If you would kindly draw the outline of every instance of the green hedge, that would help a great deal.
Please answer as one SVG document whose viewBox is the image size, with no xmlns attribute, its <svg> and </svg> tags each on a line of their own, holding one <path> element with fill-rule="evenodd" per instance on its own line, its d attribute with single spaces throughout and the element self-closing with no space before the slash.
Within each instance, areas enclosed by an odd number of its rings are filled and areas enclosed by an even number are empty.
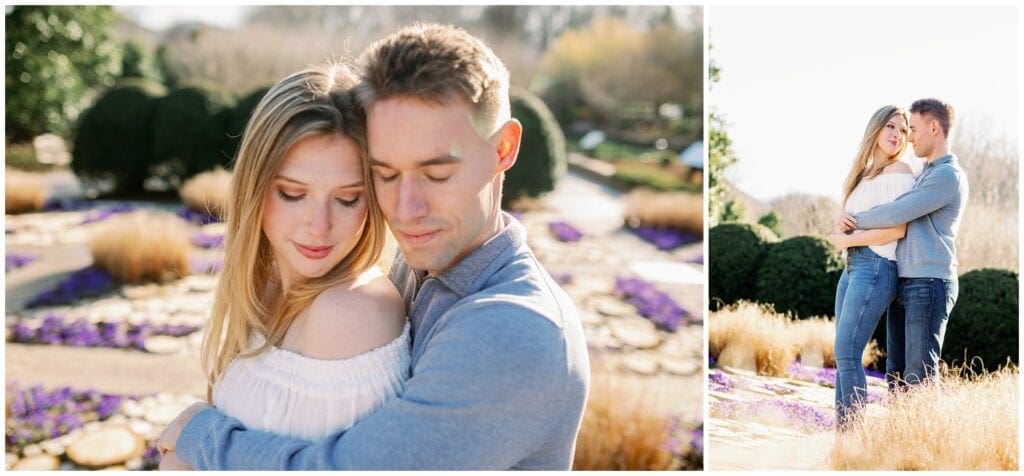
<svg viewBox="0 0 1024 476">
<path fill-rule="evenodd" d="M 228 167 L 229 157 L 223 150 L 227 134 L 227 122 L 228 114 L 233 103 L 232 98 L 226 91 L 210 84 L 192 83 L 167 94 L 157 101 L 153 124 L 155 164 L 162 164 L 182 181 L 196 174 L 219 166 Z"/>
<path fill-rule="evenodd" d="M 827 241 L 819 237 L 807 236 L 796 236 L 771 245 L 757 274 L 755 298 L 758 302 L 774 304 L 775 310 L 781 313 L 792 312 L 800 317 L 829 316 L 834 315 L 834 303 L 836 287 L 844 266 L 841 254 Z"/>
<path fill-rule="evenodd" d="M 513 90 L 511 96 L 511 112 L 513 117 L 519 120 L 523 128 L 521 144 L 516 164 L 505 173 L 503 189 L 503 205 L 507 206 L 518 198 L 525 196 L 536 197 L 543 193 L 553 190 L 558 179 L 564 174 L 567 167 L 565 138 L 563 132 L 550 111 L 541 99 L 525 90 Z"/>
<path fill-rule="evenodd" d="M 757 274 L 767 254 L 769 245 L 779 240 L 771 231 L 762 225 L 743 223 L 724 223 L 710 229 L 708 234 L 709 252 L 709 291 L 712 309 L 716 309 L 722 305 L 728 305 L 742 299 L 753 300 Z"/>
<path fill-rule="evenodd" d="M 237 102 L 227 115 L 225 139 L 222 149 L 223 153 L 230 157 L 231 162 L 233 162 L 240 146 L 243 131 L 252 113 L 265 94 L 269 91 L 270 87 L 269 86 L 256 89 L 240 99 Z"/>
<path fill-rule="evenodd" d="M 1019 315 L 1018 294 L 1019 284 L 1018 273 L 1008 270 L 987 268 L 970 271 L 959 277 L 959 296 L 948 321 L 943 347 L 943 359 L 949 363 L 971 363 L 972 359 L 978 356 L 983 362 L 973 362 L 972 368 L 977 371 L 982 369 L 993 370 L 1006 364 L 1008 358 L 1015 364 L 1019 363 L 1018 349 Z"/>
</svg>

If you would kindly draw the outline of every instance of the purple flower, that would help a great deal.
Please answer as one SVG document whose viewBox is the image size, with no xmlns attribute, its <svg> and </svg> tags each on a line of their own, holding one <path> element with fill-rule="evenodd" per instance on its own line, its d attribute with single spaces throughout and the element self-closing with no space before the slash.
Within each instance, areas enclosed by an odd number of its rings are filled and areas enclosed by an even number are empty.
<svg viewBox="0 0 1024 476">
<path fill-rule="evenodd" d="M 865 367 L 865 372 L 867 376 L 871 376 L 874 377 L 881 379 L 885 379 L 886 377 L 885 373 L 866 368 Z"/>
<path fill-rule="evenodd" d="M 223 259 L 205 259 L 201 257 L 193 257 L 190 261 L 190 269 L 193 273 L 206 274 L 217 274 L 223 269 Z"/>
<path fill-rule="evenodd" d="M 6 255 L 5 264 L 5 273 L 24 266 L 30 263 L 36 259 L 36 256 L 29 254 L 21 254 L 11 253 Z"/>
<path fill-rule="evenodd" d="M 77 199 L 51 199 L 44 204 L 43 209 L 45 211 L 76 211 L 88 209 L 95 205 L 94 203 L 89 201 Z"/>
<path fill-rule="evenodd" d="M 549 229 L 560 242 L 575 242 L 580 240 L 583 236 L 583 234 L 567 222 L 561 221 L 553 221 L 549 223 Z"/>
<path fill-rule="evenodd" d="M 712 412 L 733 419 L 748 420 L 753 416 L 780 412 L 788 423 L 805 431 L 822 431 L 834 428 L 835 424 L 835 415 L 833 411 L 816 408 L 801 402 L 796 402 L 779 399 L 772 399 L 768 400 L 744 401 L 732 401 L 716 402 L 712 404 Z"/>
<path fill-rule="evenodd" d="M 709 379 L 709 386 L 711 391 L 726 392 L 731 392 L 734 387 L 734 382 L 720 370 L 716 369 L 710 370 L 708 375 Z"/>
<path fill-rule="evenodd" d="M 780 395 L 786 395 L 796 392 L 791 388 L 780 385 L 773 384 L 769 383 L 765 383 L 761 387 Z"/>
<path fill-rule="evenodd" d="M 197 211 L 186 207 L 178 211 L 177 215 L 187 221 L 200 225 L 205 225 L 221 221 L 221 219 L 215 215 L 201 211 Z"/>
<path fill-rule="evenodd" d="M 615 292 L 636 308 L 642 316 L 650 319 L 660 328 L 674 333 L 689 315 L 671 296 L 657 289 L 651 284 L 639 278 L 616 278 Z"/>
<path fill-rule="evenodd" d="M 89 266 L 72 273 L 53 288 L 39 294 L 27 303 L 27 307 L 52 306 L 72 303 L 77 300 L 86 297 L 98 296 L 113 289 L 115 285 L 113 277 L 108 273 L 94 266 Z"/>
<path fill-rule="evenodd" d="M 831 387 L 835 387 L 836 375 L 836 369 L 832 368 L 827 368 L 807 367 L 802 365 L 799 361 L 795 361 L 787 367 L 787 373 L 793 378 Z"/>
<path fill-rule="evenodd" d="M 201 327 L 193 325 L 168 325 L 154 326 L 148 322 L 143 322 L 137 325 L 131 325 L 121 322 L 114 323 L 104 322 L 93 324 L 84 319 L 79 319 L 71 322 L 64 316 L 49 313 L 36 331 L 23 322 L 11 324 L 12 341 L 20 343 L 38 343 L 42 344 L 76 346 L 144 349 L 146 339 L 152 335 L 165 335 L 175 337 L 182 337 L 198 331 Z"/>
<path fill-rule="evenodd" d="M 689 244 L 699 242 L 700 238 L 699 236 L 672 229 L 662 229 L 646 226 L 642 226 L 631 229 L 636 235 L 653 244 L 660 250 L 667 251 Z"/>
<path fill-rule="evenodd" d="M 195 246 L 206 249 L 215 248 L 222 246 L 225 238 L 224 235 L 199 233 L 193 237 L 192 242 Z"/>
<path fill-rule="evenodd" d="M 688 260 L 687 261 L 687 262 L 695 264 L 699 264 L 703 265 L 704 263 L 704 255 L 700 254 Z"/>
<path fill-rule="evenodd" d="M 696 453 L 703 456 L 703 423 L 699 427 L 691 431 L 691 437 L 690 444 Z"/>
<path fill-rule="evenodd" d="M 84 217 L 82 224 L 89 224 L 103 221 L 117 214 L 121 214 L 133 211 L 138 208 L 134 205 L 123 203 L 116 203 L 114 205 L 100 209 L 91 211 Z"/>
</svg>

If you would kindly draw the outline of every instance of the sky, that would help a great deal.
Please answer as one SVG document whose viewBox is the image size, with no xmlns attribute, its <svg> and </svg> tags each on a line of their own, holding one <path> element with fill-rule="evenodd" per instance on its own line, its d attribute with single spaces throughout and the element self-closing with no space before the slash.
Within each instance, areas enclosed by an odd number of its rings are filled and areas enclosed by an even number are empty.
<svg viewBox="0 0 1024 476">
<path fill-rule="evenodd" d="M 708 100 L 709 109 L 723 115 L 739 162 L 725 175 L 743 191 L 763 201 L 795 191 L 837 198 L 870 115 L 884 104 L 908 106 L 916 99 L 937 96 L 953 105 L 961 122 L 970 121 L 981 129 L 1017 144 L 1019 92 L 1017 10 L 1012 7 L 926 7 L 922 6 L 828 7 L 784 7 L 712 6 L 707 13 L 712 59 L 721 67 L 721 81 L 713 86 Z M 916 167 L 911 149 L 908 145 L 906 159 Z"/>
<path fill-rule="evenodd" d="M 161 31 L 180 22 L 191 21 L 197 21 L 225 28 L 232 28 L 239 25 L 249 7 L 244 5 L 219 5 L 155 5 L 151 6 L 127 5 L 117 5 L 115 9 L 149 29 L 156 31 Z"/>
</svg>

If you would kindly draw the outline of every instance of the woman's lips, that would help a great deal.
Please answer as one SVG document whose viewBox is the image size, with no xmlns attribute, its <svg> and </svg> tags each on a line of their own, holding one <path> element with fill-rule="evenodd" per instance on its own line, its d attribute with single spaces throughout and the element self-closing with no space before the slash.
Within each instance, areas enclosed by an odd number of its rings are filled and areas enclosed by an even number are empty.
<svg viewBox="0 0 1024 476">
<path fill-rule="evenodd" d="M 318 260 L 327 256 L 333 248 L 333 246 L 313 247 L 298 244 L 293 242 L 294 245 L 299 252 L 308 259 Z"/>
</svg>

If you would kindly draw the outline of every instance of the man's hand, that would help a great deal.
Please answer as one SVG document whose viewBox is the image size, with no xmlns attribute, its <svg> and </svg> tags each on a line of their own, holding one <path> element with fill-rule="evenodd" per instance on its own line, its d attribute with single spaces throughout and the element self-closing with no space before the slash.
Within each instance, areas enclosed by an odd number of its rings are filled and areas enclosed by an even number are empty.
<svg viewBox="0 0 1024 476">
<path fill-rule="evenodd" d="M 847 242 L 848 236 L 844 233 L 838 232 L 834 232 L 826 237 L 830 243 L 832 243 L 835 248 L 841 251 L 844 250 L 849 246 Z"/>
<path fill-rule="evenodd" d="M 160 453 L 165 456 L 169 453 L 173 453 L 176 447 L 176 443 L 181 432 L 191 419 L 195 415 L 202 410 L 211 406 L 203 402 L 197 402 L 188 407 L 173 420 L 165 429 L 159 437 L 157 446 Z M 163 469 L 163 462 L 161 462 L 161 469 Z M 172 458 L 177 460 L 177 456 Z"/>
<path fill-rule="evenodd" d="M 845 233 L 851 232 L 857 229 L 857 222 L 851 214 L 845 213 L 839 219 L 836 225 L 839 230 Z"/>
<path fill-rule="evenodd" d="M 195 469 L 176 456 L 176 452 L 172 450 L 161 453 L 159 468 L 160 471 L 191 471 Z"/>
</svg>

